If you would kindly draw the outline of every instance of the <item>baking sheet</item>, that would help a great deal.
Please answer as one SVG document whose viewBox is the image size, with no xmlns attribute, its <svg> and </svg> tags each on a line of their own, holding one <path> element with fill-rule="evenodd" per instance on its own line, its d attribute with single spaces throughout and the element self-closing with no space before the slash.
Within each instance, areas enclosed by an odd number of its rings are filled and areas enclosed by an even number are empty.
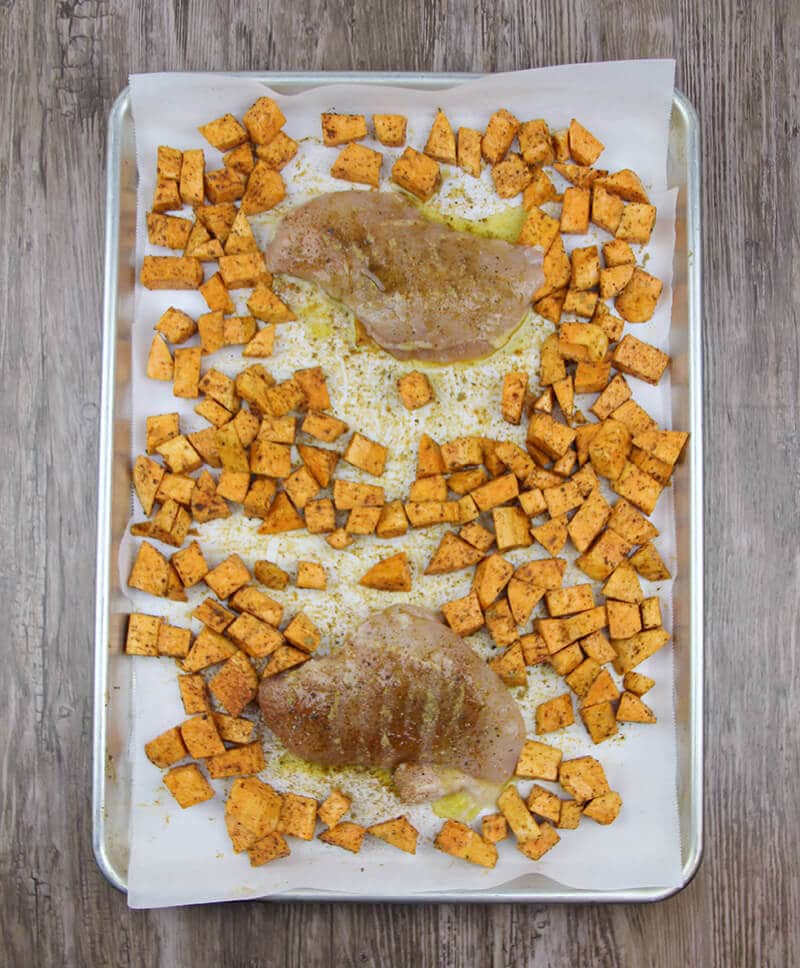
<svg viewBox="0 0 800 968">
<path fill-rule="evenodd" d="M 587 844 L 579 843 L 575 838 L 581 837 L 590 825 L 583 825 L 580 831 L 570 832 L 565 832 L 565 843 L 536 866 L 540 870 L 549 873 L 563 883 L 567 884 L 574 883 L 570 878 L 578 879 L 580 886 L 593 887 L 604 887 L 615 886 L 612 882 L 616 871 L 620 871 L 621 854 L 625 853 L 629 856 L 636 852 L 637 867 L 639 871 L 646 870 L 639 861 L 647 858 L 646 845 L 651 843 L 660 846 L 669 841 L 669 837 L 664 836 L 664 826 L 659 822 L 654 836 L 650 833 L 645 839 L 645 852 L 640 855 L 638 851 L 631 851 L 630 846 L 631 830 L 625 830 L 621 821 L 610 830 L 620 831 L 623 836 L 619 844 L 615 845 L 608 840 L 609 830 L 599 830 L 594 831 L 605 835 L 598 841 L 600 854 L 596 856 L 590 840 Z M 137 854 L 136 843 L 137 823 L 140 818 L 149 818 L 156 817 L 156 823 L 153 829 L 148 831 L 148 836 L 152 834 L 156 838 L 151 842 L 156 849 L 151 848 L 146 851 L 145 859 L 158 857 L 166 859 L 162 849 L 167 846 L 158 839 L 158 823 L 163 828 L 162 833 L 168 834 L 168 840 L 173 846 L 177 843 L 178 835 L 176 828 L 179 819 L 181 831 L 187 831 L 186 838 L 186 843 L 193 843 L 196 849 L 197 841 L 195 837 L 186 825 L 187 818 L 196 816 L 199 822 L 201 808 L 196 808 L 181 815 L 180 818 L 173 817 L 167 831 L 165 827 L 166 814 L 175 812 L 173 804 L 164 802 L 163 790 L 161 794 L 156 793 L 154 802 L 149 807 L 136 807 L 133 812 L 134 818 L 134 833 L 131 872 L 131 902 L 135 904 L 141 897 L 136 891 Z M 499 98 L 499 102 L 523 116 L 536 116 L 542 114 L 556 126 L 560 123 L 567 123 L 570 115 L 574 114 L 584 119 L 589 126 L 610 146 L 613 142 L 597 115 L 588 113 L 590 109 L 584 105 L 583 112 L 573 102 L 571 108 L 568 104 L 563 116 L 566 120 L 562 121 L 557 112 L 539 106 L 542 102 L 531 96 L 531 90 L 538 90 L 535 84 L 531 83 L 534 79 L 532 75 L 542 74 L 542 72 L 527 72 L 527 75 L 516 75 L 513 80 L 520 82 L 524 79 L 527 83 L 525 88 L 524 103 L 514 102 L 514 94 L 503 94 L 496 85 L 503 79 L 497 77 L 491 78 L 486 81 L 492 88 L 492 94 Z M 231 106 L 229 89 L 224 95 L 226 99 L 224 104 L 220 103 L 220 108 L 207 110 L 208 100 L 198 96 L 195 88 L 194 93 L 196 103 L 203 105 L 196 119 L 190 114 L 187 115 L 188 105 L 181 105 L 179 96 L 180 92 L 180 83 L 174 97 L 169 99 L 170 103 L 179 114 L 184 128 L 176 121 L 172 119 L 167 119 L 167 132 L 171 134 L 171 141 L 184 147 L 189 147 L 194 143 L 201 144 L 198 136 L 192 141 L 191 125 L 207 120 L 208 117 L 227 109 L 232 110 L 236 113 L 244 109 L 257 95 L 253 93 L 251 86 L 254 82 L 223 78 L 227 82 L 235 80 L 235 84 L 250 87 L 247 91 L 242 90 L 240 95 L 241 103 L 237 101 L 237 107 Z M 498 875 L 502 875 L 502 881 L 506 880 L 513 875 L 509 866 L 520 860 L 524 865 L 524 870 L 531 870 L 531 863 L 514 852 L 510 845 L 505 845 L 505 851 L 501 848 L 501 859 L 497 869 L 488 876 L 480 871 L 474 871 L 470 868 L 465 871 L 466 865 L 451 860 L 435 853 L 428 846 L 427 851 L 431 856 L 430 861 L 433 866 L 444 863 L 448 871 L 442 871 L 443 876 L 447 875 L 451 879 L 447 883 L 456 888 L 470 887 L 472 875 L 479 875 L 475 879 L 479 886 L 486 886 L 489 882 L 486 877 L 495 878 L 494 883 L 499 883 Z M 671 241 L 672 223 L 666 212 L 674 201 L 674 197 L 656 197 L 659 192 L 653 191 L 654 200 L 659 206 L 659 231 L 669 233 L 669 239 L 655 237 L 649 248 L 650 258 L 649 268 L 664 279 L 668 278 L 671 265 Z M 419 130 L 410 134 L 409 142 L 420 146 L 424 138 L 432 113 L 434 104 L 442 104 L 452 115 L 454 121 L 461 124 L 471 124 L 477 126 L 482 126 L 497 101 L 489 108 L 477 112 L 474 108 L 470 108 L 471 114 L 467 112 L 466 107 L 463 111 L 459 110 L 458 105 L 450 103 L 447 99 L 450 95 L 446 92 L 438 92 L 433 99 L 429 97 L 429 105 L 424 119 L 420 124 Z M 657 751 L 652 745 L 653 741 L 652 734 L 647 732 L 646 750 L 643 750 L 641 771 L 637 769 L 637 779 L 641 785 L 640 792 L 646 791 L 648 801 L 651 805 L 654 787 L 646 773 L 647 766 L 656 761 L 660 761 L 658 771 L 661 776 L 667 774 L 670 779 L 672 810 L 674 814 L 674 768 L 665 770 L 664 765 L 665 761 L 660 756 L 654 755 Z M 321 884 L 319 877 L 320 869 L 319 850 L 324 851 L 329 857 L 333 851 L 332 866 L 335 872 L 336 880 L 335 886 L 341 889 L 341 881 L 346 861 L 351 859 L 342 855 L 341 851 L 320 844 L 300 845 L 315 853 L 308 854 L 314 861 L 313 883 L 297 882 L 298 886 L 325 887 L 324 878 Z M 156 703 L 157 692 L 151 691 L 158 686 L 155 681 L 144 680 L 148 676 L 158 680 L 157 667 L 163 672 L 166 664 L 162 663 L 149 663 L 145 660 L 135 660 L 137 665 L 136 680 L 136 695 L 140 696 L 145 689 L 148 696 L 148 704 L 150 711 L 158 704 L 160 710 L 164 708 L 160 702 Z M 668 326 L 668 304 L 665 297 L 662 302 L 657 318 L 649 326 L 635 328 L 636 333 L 644 338 L 662 345 L 666 345 L 666 326 Z M 659 186 L 659 170 L 661 170 L 661 178 L 663 182 L 663 164 L 653 163 L 648 167 L 643 161 L 633 162 L 630 153 L 617 152 L 622 156 L 616 159 L 607 152 L 608 162 L 603 156 L 603 164 L 607 163 L 611 168 L 620 167 L 626 164 L 636 167 L 643 172 L 649 172 L 651 177 L 650 185 Z M 309 111 L 317 115 L 321 109 L 325 109 L 334 105 L 337 109 L 346 110 L 351 106 L 350 102 L 341 100 L 345 95 L 340 93 L 341 89 L 337 88 L 333 89 L 329 88 L 324 92 L 317 92 L 316 96 L 319 100 L 319 104 L 315 102 L 314 97 L 306 96 L 311 103 L 307 106 Z M 351 109 L 372 110 L 368 103 L 370 95 L 378 107 L 389 105 L 393 107 L 399 103 L 395 96 L 395 92 L 390 92 L 384 89 L 380 91 L 358 92 L 352 92 L 352 97 L 357 98 Z M 669 407 L 669 389 L 664 383 L 654 391 L 656 399 L 650 399 L 646 396 L 637 394 L 637 397 L 658 419 L 668 421 Z M 266 890 L 272 891 L 281 889 L 279 883 L 265 888 L 262 883 L 254 887 L 251 883 L 237 885 L 239 886 L 228 894 L 198 897 L 193 897 L 194 900 L 210 900 L 217 896 L 242 896 L 242 892 L 250 894 L 254 891 L 261 894 Z M 674 863 L 672 871 L 665 867 L 667 873 L 665 879 L 661 880 L 662 875 L 647 874 L 644 876 L 653 876 L 653 880 L 644 880 L 642 884 L 661 884 L 668 885 L 676 881 L 675 870 L 680 871 L 680 859 L 679 848 L 674 850 Z M 626 799 L 626 805 L 625 818 L 633 822 L 636 815 L 636 800 L 637 794 L 636 790 L 627 791 L 621 783 L 614 782 L 616 777 L 612 776 L 612 784 L 617 787 Z M 669 668 L 656 670 L 656 657 L 650 661 L 654 664 L 648 667 L 648 671 L 652 671 L 659 679 L 660 684 L 669 692 L 668 683 L 672 682 L 671 667 L 671 655 L 668 651 L 662 654 L 664 661 L 669 661 Z M 380 893 L 380 884 L 374 890 L 362 877 L 356 877 L 349 889 L 356 891 L 360 894 L 373 894 Z M 568 852 L 577 861 L 574 872 L 560 870 L 556 872 L 548 871 L 548 859 L 552 857 L 553 863 L 561 862 L 562 867 L 567 868 L 568 864 L 565 856 Z M 148 344 L 150 331 L 149 326 L 143 327 L 134 325 L 134 373 L 138 371 L 136 356 L 136 345 L 140 332 L 144 334 L 144 345 Z M 170 898 L 153 901 L 145 896 L 144 903 L 185 903 L 186 899 L 180 895 L 180 889 L 176 887 L 176 891 Z M 409 871 L 409 890 L 419 889 L 419 865 L 421 858 L 417 858 L 416 867 Z M 180 706 L 178 706 L 176 712 L 163 727 L 153 722 L 153 729 L 141 740 L 149 739 L 161 729 L 173 724 L 180 715 Z M 634 761 L 631 757 L 635 757 L 630 737 L 626 737 L 624 744 L 620 744 L 625 746 L 624 760 L 628 770 Z M 605 751 L 610 744 L 606 744 L 598 749 L 600 757 L 606 764 L 611 776 L 613 769 L 611 756 L 613 755 L 611 750 Z M 598 89 L 596 80 L 589 85 L 589 80 L 585 77 L 576 77 L 575 84 L 581 90 L 591 88 L 596 95 Z M 398 110 L 420 110 L 420 92 L 406 92 L 399 92 L 407 97 L 412 96 L 416 107 L 398 106 Z M 392 892 L 403 891 L 405 885 L 398 882 L 395 876 L 396 859 L 393 855 L 390 860 L 392 865 Z M 298 119 L 299 112 L 296 101 L 290 109 L 285 109 L 290 122 L 287 127 L 290 133 L 294 133 L 291 122 Z M 606 69 L 614 67 L 624 72 L 626 78 L 630 81 L 632 70 L 636 67 L 642 68 L 642 65 L 626 65 L 622 67 L 615 65 L 601 65 Z M 428 868 L 428 858 L 426 853 L 426 890 L 434 889 L 438 886 L 447 886 L 435 878 L 431 879 L 427 876 Z M 367 864 L 368 854 L 365 849 L 359 857 L 354 859 L 359 872 Z M 148 389 L 148 412 L 155 412 L 160 408 L 155 405 L 151 391 L 152 383 Z M 363 413 L 359 421 L 357 412 L 352 423 L 369 435 L 369 429 L 363 423 Z M 224 96 L 216 90 L 220 79 L 214 78 L 210 83 L 210 96 Z M 671 94 L 671 72 L 664 90 L 668 92 L 665 102 L 666 106 L 665 113 L 668 111 Z M 631 86 L 636 89 L 637 94 L 644 98 L 644 103 L 647 103 L 647 97 L 646 86 L 634 84 Z M 653 692 L 653 702 L 662 718 L 663 725 L 668 719 L 662 712 L 661 704 L 657 702 L 659 697 Z M 485 400 L 486 409 L 495 413 L 497 409 L 498 395 L 497 399 Z M 637 886 L 632 883 L 627 871 L 622 870 L 622 875 L 624 879 L 620 885 L 624 887 Z M 307 868 L 303 864 L 302 859 L 298 857 L 299 876 L 308 878 Z M 372 852 L 377 858 L 383 851 L 383 860 L 386 861 L 385 848 L 375 845 Z M 654 135 L 650 137 L 642 137 L 639 142 L 646 142 L 652 145 L 658 143 L 658 138 Z M 197 880 L 199 872 L 190 868 L 187 872 L 188 880 Z M 472 93 L 463 89 L 465 99 L 470 101 L 474 105 L 476 99 Z M 174 689 L 174 670 L 168 670 L 166 676 L 171 681 Z M 218 872 L 215 867 L 214 874 L 214 880 L 216 884 L 216 889 L 220 889 Z M 663 498 L 659 510 L 662 515 L 667 513 L 667 509 Z M 659 114 L 652 109 L 654 101 L 649 102 L 649 117 Z M 499 365 L 499 373 L 510 368 L 506 358 L 504 365 Z M 674 816 L 675 842 L 677 844 L 677 820 Z M 137 320 L 141 319 L 141 302 L 137 307 Z M 664 257 L 662 267 L 657 263 L 660 252 Z M 380 428 L 373 435 L 385 441 L 385 437 L 380 434 Z M 140 132 L 138 140 L 140 151 L 142 150 L 143 140 Z M 147 180 L 147 166 L 142 171 L 143 181 Z M 169 77 L 169 83 L 180 82 L 180 78 Z M 468 579 L 462 579 L 464 586 L 459 593 L 465 592 Z M 212 839 L 207 834 L 204 839 L 209 842 L 209 847 L 213 846 Z M 145 767 L 153 773 L 159 773 L 145 762 Z M 240 864 L 248 862 L 242 858 L 232 858 Z M 667 761 L 667 765 L 674 762 L 674 747 L 671 753 L 672 759 Z M 196 78 L 188 82 L 191 88 L 198 82 Z M 335 395 L 335 404 L 339 412 L 339 396 Z M 308 348 L 299 346 L 297 352 L 306 352 Z M 588 863 L 587 859 L 596 857 L 597 863 Z M 159 82 L 163 93 L 164 78 L 160 78 Z M 168 113 L 161 109 L 161 118 L 165 118 Z M 617 84 L 619 80 L 618 76 L 616 80 L 612 78 L 609 83 Z M 666 707 L 670 706 L 670 697 L 666 696 Z M 313 126 L 306 126 L 305 131 L 314 130 Z M 664 550 L 665 546 L 663 538 L 659 546 Z M 437 433 L 440 438 L 449 435 L 445 433 Z M 174 407 L 174 400 L 169 396 L 171 402 L 170 409 Z M 555 73 L 563 73 L 564 69 L 555 69 Z M 136 81 L 134 81 L 134 98 L 136 98 Z M 470 428 L 462 428 L 460 432 L 469 432 Z M 149 188 L 143 188 L 146 199 Z M 551 101 L 554 96 L 548 92 L 547 96 Z M 642 132 L 642 126 L 637 124 L 637 130 Z M 566 748 L 571 742 L 571 738 L 564 744 Z M 572 749 L 568 749 L 568 755 L 574 755 Z M 569 835 L 575 835 L 568 843 L 567 840 Z M 332 153 L 326 152 L 325 157 L 330 158 Z M 507 435 L 508 427 L 503 425 L 503 429 Z M 128 573 L 124 567 L 120 570 L 124 574 Z M 571 69 L 580 74 L 582 69 Z M 264 90 L 258 84 L 258 93 Z M 209 829 L 214 825 L 206 821 Z M 541 698 L 545 697 L 547 693 L 540 693 Z M 148 603 L 152 611 L 152 599 Z M 375 862 L 380 869 L 381 861 Z M 334 183 L 335 187 L 341 187 L 339 183 Z M 652 327 L 652 331 L 647 333 L 648 327 Z M 545 689 L 546 683 L 541 683 L 542 688 Z M 633 804 L 632 809 L 628 810 L 629 804 Z M 608 857 L 614 862 L 609 865 Z M 222 824 L 218 822 L 217 827 L 222 828 Z M 287 362 L 287 370 L 292 368 Z M 136 422 L 134 422 L 134 432 L 136 432 Z M 562 94 L 565 85 L 561 84 Z M 439 600 L 454 596 L 448 595 Z M 180 137 L 176 136 L 176 132 L 180 132 Z M 175 302 L 174 298 L 170 298 L 170 302 Z M 581 727 L 576 727 L 574 731 L 578 731 Z M 278 782 L 277 786 L 286 786 Z M 218 818 L 221 822 L 221 810 Z M 422 554 L 420 560 L 427 556 Z M 652 811 L 647 815 L 653 817 Z M 260 555 L 265 552 L 261 548 Z M 358 573 L 364 572 L 362 567 Z M 293 788 L 297 788 L 297 784 L 293 784 Z M 568 91 L 564 96 L 570 96 Z M 582 241 L 576 238 L 578 244 Z M 161 297 L 165 294 L 155 294 Z M 157 800 L 159 805 L 153 805 Z M 272 868 L 267 869 L 272 874 Z M 158 876 L 158 871 L 152 872 Z M 666 801 L 670 800 L 669 793 Z M 644 181 L 648 181 L 647 174 Z M 140 205 L 140 212 L 144 210 Z M 654 388 L 647 388 L 648 392 Z M 405 480 L 410 479 L 407 474 Z M 656 521 L 660 525 L 664 522 Z M 174 866 L 171 871 L 174 875 Z M 667 144 L 664 137 L 663 143 Z M 168 296 L 174 297 L 175 293 Z M 295 854 L 300 854 L 299 849 Z M 277 868 L 278 864 L 271 867 Z M 215 359 L 215 365 L 219 365 Z M 137 770 L 136 776 L 140 775 Z M 406 369 L 412 368 L 408 365 Z M 156 781 L 161 778 L 157 776 Z M 385 880 L 385 876 L 380 880 Z M 137 112 L 137 121 L 139 116 Z M 141 356 L 139 361 L 141 365 Z"/>
</svg>

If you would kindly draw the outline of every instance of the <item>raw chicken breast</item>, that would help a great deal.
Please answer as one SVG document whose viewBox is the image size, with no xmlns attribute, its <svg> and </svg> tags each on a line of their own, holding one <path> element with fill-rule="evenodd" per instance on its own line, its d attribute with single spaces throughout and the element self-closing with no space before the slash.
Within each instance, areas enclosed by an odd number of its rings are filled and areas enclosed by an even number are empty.
<svg viewBox="0 0 800 968">
<path fill-rule="evenodd" d="M 525 738 L 523 718 L 509 691 L 484 661 L 461 639 L 427 610 L 400 605 L 373 614 L 357 629 L 351 640 L 333 655 L 310 660 L 301 667 L 262 681 L 258 698 L 265 721 L 293 754 L 322 765 L 355 765 L 390 768 L 400 767 L 396 776 L 399 794 L 408 800 L 430 799 L 444 791 L 437 779 L 444 767 L 478 780 L 502 783 L 512 774 Z"/>
<path fill-rule="evenodd" d="M 287 213 L 265 253 L 268 270 L 313 281 L 352 310 L 373 339 L 393 356 L 446 363 L 483 357 L 502 346 L 519 325 L 543 279 L 541 255 L 535 249 L 457 231 L 427 219 L 398 193 L 353 191 L 325 194 Z"/>
</svg>

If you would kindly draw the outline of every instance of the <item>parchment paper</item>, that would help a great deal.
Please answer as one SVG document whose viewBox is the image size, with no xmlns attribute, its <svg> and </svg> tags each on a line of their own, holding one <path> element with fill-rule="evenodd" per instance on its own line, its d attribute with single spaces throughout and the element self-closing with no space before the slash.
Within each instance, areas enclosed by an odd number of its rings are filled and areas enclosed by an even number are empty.
<svg viewBox="0 0 800 968">
<path fill-rule="evenodd" d="M 268 732 L 264 736 L 268 765 L 263 778 L 277 787 L 323 798 L 335 784 L 353 795 L 352 819 L 367 824 L 405 812 L 422 833 L 415 858 L 368 838 L 358 856 L 322 843 L 291 840 L 291 857 L 255 870 L 232 850 L 225 830 L 223 799 L 231 782 L 214 782 L 218 797 L 182 812 L 141 750 L 145 742 L 184 719 L 172 661 L 136 658 L 131 752 L 134 762 L 128 903 L 133 907 L 153 907 L 267 896 L 295 888 L 367 893 L 377 898 L 510 885 L 521 889 L 544 877 L 570 888 L 605 889 L 674 885 L 680 880 L 672 653 L 668 646 L 642 666 L 658 683 L 645 698 L 659 716 L 657 726 L 622 725 L 619 736 L 595 748 L 580 724 L 544 738 L 569 756 L 596 754 L 625 804 L 617 822 L 606 828 L 585 819 L 576 831 L 560 831 L 563 841 L 537 864 L 522 856 L 510 840 L 500 844 L 497 868 L 487 871 L 435 851 L 431 838 L 442 822 L 427 805 L 409 810 L 378 779 L 348 770 L 328 776 L 297 767 Z M 131 78 L 139 176 L 136 270 L 149 251 L 143 220 L 152 196 L 157 145 L 205 148 L 208 169 L 222 159 L 199 135 L 197 126 L 228 111 L 240 117 L 254 100 L 265 93 L 277 98 L 287 118 L 286 132 L 302 142 L 298 156 L 284 171 L 288 198 L 276 210 L 252 220 L 259 242 L 266 242 L 281 214 L 311 194 L 351 187 L 327 174 L 337 151 L 318 144 L 321 111 L 407 113 L 409 120 L 407 143 L 421 150 L 437 106 L 443 107 L 454 126 L 484 127 L 494 109 L 506 107 L 523 120 L 543 116 L 555 130 L 577 117 L 607 145 L 599 163 L 611 171 L 630 166 L 640 174 L 658 211 L 655 233 L 641 258 L 665 286 L 652 322 L 625 330 L 666 349 L 670 319 L 675 192 L 666 190 L 666 157 L 674 65 L 670 60 L 567 66 L 490 76 L 444 92 L 338 85 L 289 97 L 279 96 L 254 79 L 214 75 L 143 74 Z M 403 495 L 412 479 L 417 438 L 423 430 L 440 440 L 472 432 L 524 442 L 524 427 L 512 428 L 498 417 L 502 374 L 513 368 L 537 369 L 539 342 L 553 327 L 537 317 L 528 321 L 503 351 L 469 368 L 429 368 L 438 404 L 410 414 L 400 406 L 394 386 L 397 376 L 416 367 L 381 354 L 352 352 L 352 319 L 315 290 L 279 280 L 276 285 L 301 319 L 279 328 L 274 357 L 263 362 L 278 380 L 288 377 L 295 368 L 320 363 L 327 373 L 336 414 L 367 435 L 389 446 L 391 457 L 383 480 L 389 500 Z M 213 566 L 234 549 L 249 563 L 266 557 L 293 571 L 297 559 L 322 561 L 328 571 L 329 593 L 289 590 L 275 594 L 290 615 L 302 608 L 322 630 L 324 648 L 339 643 L 372 610 L 402 600 L 435 605 L 468 592 L 469 573 L 421 579 L 421 572 L 445 529 L 433 528 L 390 542 L 364 537 L 344 554 L 333 552 L 319 536 L 257 537 L 257 523 L 239 517 L 201 527 L 203 549 Z M 143 452 L 145 415 L 180 410 L 183 433 L 206 426 L 187 401 L 175 400 L 169 386 L 143 377 L 153 324 L 170 304 L 197 316 L 206 309 L 200 293 L 149 292 L 137 283 L 132 360 L 133 455 Z M 496 198 L 487 168 L 479 182 L 448 168 L 443 186 L 432 205 L 475 220 L 521 203 Z M 412 593 L 394 596 L 359 588 L 354 582 L 377 558 L 398 550 L 407 550 L 416 576 Z M 533 667 L 527 689 L 515 691 L 532 736 L 534 706 L 566 688 L 552 670 Z M 189 613 L 204 593 L 194 588 L 187 605 L 165 602 L 122 587 L 132 607 L 199 630 Z M 664 426 L 670 426 L 669 374 L 654 389 L 632 378 L 634 397 Z M 666 490 L 652 518 L 662 533 L 657 546 L 674 573 L 676 563 L 672 494 Z M 239 349 L 227 349 L 203 362 L 231 374 L 242 367 Z M 665 626 L 671 628 L 670 583 L 650 587 L 643 581 L 644 593 L 661 595 Z M 127 537 L 120 551 L 120 574 L 127 575 L 138 543 Z M 608 237 L 593 227 L 588 237 L 575 237 L 569 247 L 604 242 Z M 514 563 L 546 554 L 539 546 L 509 554 Z M 366 141 L 385 153 L 382 188 L 397 151 Z M 490 652 L 489 636 L 482 632 L 469 640 L 480 652 Z M 570 565 L 564 585 L 587 580 Z M 337 475 L 362 479 L 358 471 L 339 465 Z M 235 293 L 242 313 L 247 292 Z M 132 519 L 143 518 L 136 501 Z M 584 411 L 592 400 L 577 398 Z"/>
</svg>

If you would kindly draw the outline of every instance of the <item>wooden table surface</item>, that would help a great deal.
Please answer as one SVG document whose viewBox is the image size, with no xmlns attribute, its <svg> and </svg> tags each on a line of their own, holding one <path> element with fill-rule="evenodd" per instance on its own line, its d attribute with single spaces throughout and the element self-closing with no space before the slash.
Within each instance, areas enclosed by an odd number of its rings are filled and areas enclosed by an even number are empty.
<svg viewBox="0 0 800 968">
<path fill-rule="evenodd" d="M 800 772 L 796 726 L 800 701 L 800 328 L 800 212 L 799 9 L 795 0 L 745 4 L 722 0 L 497 0 L 486 2 L 374 0 L 354 8 L 341 0 L 296 0 L 280 3 L 221 0 L 62 0 L 58 4 L 0 0 L 0 209 L 5 233 L 0 260 L 1 451 L 7 464 L 0 489 L 0 598 L 8 627 L 2 657 L 0 784 L 0 962 L 12 966 L 334 965 L 759 966 L 800 964 L 798 864 Z M 131 71 L 259 69 L 493 71 L 574 61 L 676 56 L 678 83 L 699 110 L 703 133 L 707 689 L 706 851 L 700 873 L 682 894 L 655 906 L 450 906 L 241 904 L 156 912 L 131 912 L 92 861 L 90 808 L 92 620 L 103 244 L 105 127 L 109 109 Z"/>
</svg>

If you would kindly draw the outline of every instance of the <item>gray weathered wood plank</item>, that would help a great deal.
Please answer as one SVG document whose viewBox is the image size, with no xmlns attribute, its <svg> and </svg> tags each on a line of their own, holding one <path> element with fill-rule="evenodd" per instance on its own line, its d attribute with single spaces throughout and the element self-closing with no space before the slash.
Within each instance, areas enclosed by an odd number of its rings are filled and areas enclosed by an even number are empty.
<svg viewBox="0 0 800 968">
<path fill-rule="evenodd" d="M 226 965 L 659 965 L 792 965 L 800 961 L 800 889 L 796 862 L 800 758 L 792 730 L 800 698 L 797 657 L 800 652 L 800 276 L 799 70 L 800 10 L 793 0 L 741 6 L 731 0 L 497 1 L 420 0 L 402 5 L 383 0 L 356 7 L 340 0 L 253 4 L 220 0 L 178 0 L 128 4 L 118 0 L 65 0 L 57 5 L 0 0 L 0 185 L 0 215 L 5 231 L 0 256 L 0 380 L 3 392 L 0 450 L 6 463 L 0 486 L 0 595 L 6 614 L 0 761 L 0 859 L 5 877 L 0 908 L 0 952 L 6 965 L 181 965 L 214 960 Z M 90 767 L 94 506 L 99 385 L 104 129 L 108 110 L 130 71 L 257 69 L 501 70 L 569 61 L 676 55 L 679 83 L 701 111 L 704 138 L 707 588 L 708 682 L 707 850 L 701 873 L 682 895 L 651 908 L 230 905 L 162 912 L 131 912 L 91 862 Z"/>
</svg>

